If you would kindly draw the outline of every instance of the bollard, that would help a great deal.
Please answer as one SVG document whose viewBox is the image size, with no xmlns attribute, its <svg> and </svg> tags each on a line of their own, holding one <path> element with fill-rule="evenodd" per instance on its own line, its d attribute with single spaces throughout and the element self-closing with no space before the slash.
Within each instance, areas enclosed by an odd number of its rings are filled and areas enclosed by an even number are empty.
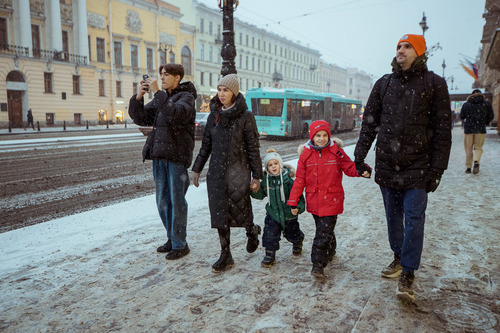
<svg viewBox="0 0 500 333">
<path fill-rule="evenodd" d="M 86 124 L 86 128 L 88 131 L 89 127 L 89 123 L 87 119 Z"/>
<path fill-rule="evenodd" d="M 107 119 L 106 124 L 106 128 L 109 129 L 109 122 Z"/>
<path fill-rule="evenodd" d="M 125 120 L 125 128 L 127 128 L 127 124 Z"/>
<path fill-rule="evenodd" d="M 39 132 L 40 130 L 40 125 L 38 120 L 37 122 L 37 128 Z"/>
<path fill-rule="evenodd" d="M 66 131 L 66 124 L 64 120 L 63 123 L 63 130 Z"/>
<path fill-rule="evenodd" d="M 9 120 L 8 125 L 8 130 L 10 134 L 12 131 L 11 123 Z"/>
</svg>

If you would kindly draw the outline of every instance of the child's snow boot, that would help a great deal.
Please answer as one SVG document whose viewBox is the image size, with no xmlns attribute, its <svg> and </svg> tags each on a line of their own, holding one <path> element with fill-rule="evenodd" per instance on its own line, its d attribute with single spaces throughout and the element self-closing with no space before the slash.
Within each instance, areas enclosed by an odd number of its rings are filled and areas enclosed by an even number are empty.
<svg viewBox="0 0 500 333">
<path fill-rule="evenodd" d="M 324 268 L 322 263 L 313 263 L 313 267 L 311 272 L 311 276 L 312 275 L 317 278 L 323 278 L 325 277 L 324 272 Z"/>
<path fill-rule="evenodd" d="M 275 263 L 275 252 L 277 251 L 266 250 L 265 252 L 266 254 L 264 258 L 261 263 L 262 266 L 265 267 L 272 267 Z"/>
<path fill-rule="evenodd" d="M 255 252 L 258 247 L 259 243 L 258 235 L 261 233 L 261 227 L 258 225 L 254 225 L 248 230 L 247 231 L 247 235 L 248 239 L 246 248 L 248 253 L 252 253 Z"/>
<path fill-rule="evenodd" d="M 303 242 L 298 243 L 294 244 L 293 243 L 292 254 L 295 255 L 299 255 L 303 252 L 302 251 Z"/>
</svg>

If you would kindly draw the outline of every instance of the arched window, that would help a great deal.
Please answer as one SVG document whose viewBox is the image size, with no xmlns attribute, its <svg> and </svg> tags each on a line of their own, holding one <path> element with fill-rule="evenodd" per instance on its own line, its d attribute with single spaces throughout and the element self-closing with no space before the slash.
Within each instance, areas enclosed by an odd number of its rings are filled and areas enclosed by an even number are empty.
<svg viewBox="0 0 500 333">
<path fill-rule="evenodd" d="M 185 74 L 186 75 L 192 76 L 192 67 L 191 52 L 187 46 L 184 46 L 181 51 L 181 64 L 182 64 L 184 68 Z"/>
</svg>

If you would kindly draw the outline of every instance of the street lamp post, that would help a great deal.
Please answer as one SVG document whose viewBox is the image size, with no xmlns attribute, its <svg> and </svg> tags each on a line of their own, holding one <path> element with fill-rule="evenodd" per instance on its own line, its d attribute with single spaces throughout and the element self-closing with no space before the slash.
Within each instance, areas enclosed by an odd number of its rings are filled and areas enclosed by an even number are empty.
<svg viewBox="0 0 500 333">
<path fill-rule="evenodd" d="M 421 27 L 423 32 L 423 36 L 425 36 L 425 33 L 428 29 L 429 28 L 426 23 L 426 19 L 425 12 L 423 12 L 423 17 L 420 23 L 419 24 Z"/>
<path fill-rule="evenodd" d="M 443 74 L 442 77 L 445 78 L 445 70 L 446 66 L 444 58 L 443 61 L 442 66 L 443 70 Z"/>
<path fill-rule="evenodd" d="M 233 13 L 238 5 L 238 0 L 219 0 L 219 7 L 223 14 L 223 46 L 221 52 L 221 56 L 223 59 L 221 72 L 222 76 L 229 74 L 236 74 L 237 72 L 235 66 L 236 49 L 234 41 L 234 26 Z"/>
</svg>

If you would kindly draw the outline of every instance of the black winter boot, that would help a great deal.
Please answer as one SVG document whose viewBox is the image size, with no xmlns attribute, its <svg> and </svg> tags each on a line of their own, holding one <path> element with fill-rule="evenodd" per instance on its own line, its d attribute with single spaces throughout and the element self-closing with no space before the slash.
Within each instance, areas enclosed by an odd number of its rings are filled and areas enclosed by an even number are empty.
<svg viewBox="0 0 500 333">
<path fill-rule="evenodd" d="M 212 265 L 212 271 L 217 273 L 222 272 L 228 269 L 233 266 L 234 262 L 230 250 L 230 234 L 229 230 L 218 229 L 219 237 L 221 245 L 221 253 L 220 257 L 217 262 Z"/>
<path fill-rule="evenodd" d="M 252 253 L 256 251 L 259 245 L 259 241 L 258 236 L 261 232 L 261 227 L 258 225 L 254 225 L 248 230 L 247 231 L 247 235 L 248 239 L 246 248 L 248 253 Z"/>
<path fill-rule="evenodd" d="M 264 258 L 261 263 L 262 266 L 265 267 L 272 267 L 275 263 L 275 252 L 277 251 L 266 250 L 266 254 Z"/>
<path fill-rule="evenodd" d="M 302 252 L 303 242 L 299 242 L 301 243 L 297 243 L 293 244 L 292 250 L 292 254 L 297 256 L 301 254 Z"/>
</svg>

